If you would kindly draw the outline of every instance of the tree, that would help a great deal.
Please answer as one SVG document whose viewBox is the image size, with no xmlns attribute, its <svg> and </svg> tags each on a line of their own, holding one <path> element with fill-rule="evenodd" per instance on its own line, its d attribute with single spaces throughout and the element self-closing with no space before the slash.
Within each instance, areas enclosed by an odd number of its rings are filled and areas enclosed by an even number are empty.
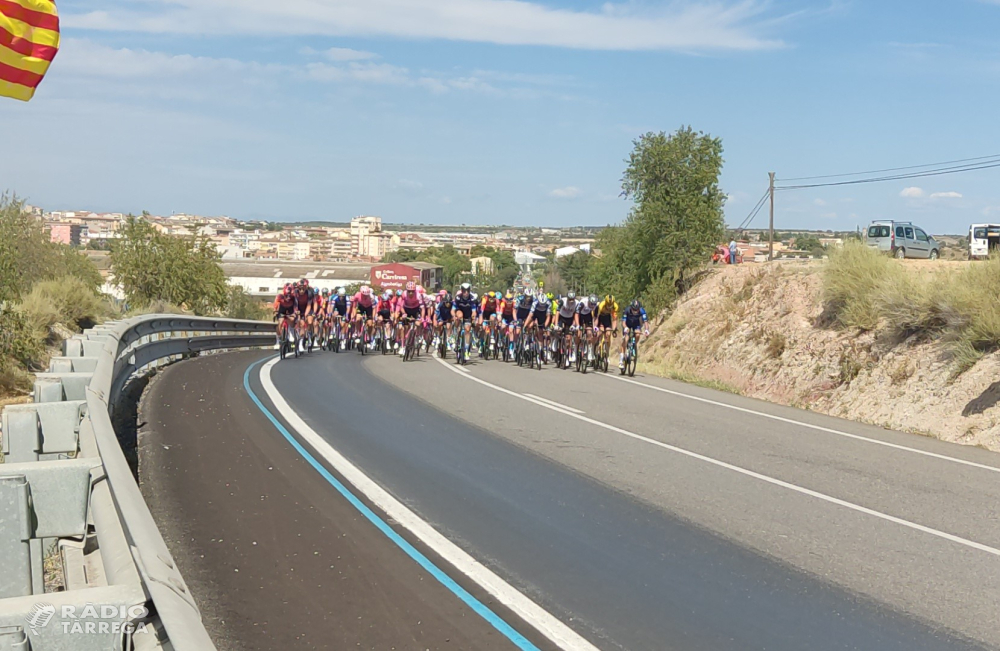
<svg viewBox="0 0 1000 651">
<path fill-rule="evenodd" d="M 635 140 L 622 180 L 623 195 L 633 200 L 633 207 L 622 226 L 603 229 L 599 234 L 596 248 L 603 252 L 595 268 L 595 278 L 602 287 L 625 299 L 641 296 L 655 309 L 663 307 L 688 287 L 693 273 L 707 261 L 725 233 L 723 210 L 725 196 L 717 184 L 723 163 L 721 139 L 684 127 L 670 135 L 663 133 L 648 133 Z"/>
<path fill-rule="evenodd" d="M 570 289 L 578 293 L 587 291 L 591 284 L 591 255 L 583 251 L 575 253 L 557 259 L 555 265 L 560 276 Z"/>
<path fill-rule="evenodd" d="M 84 282 L 88 288 L 95 291 L 102 285 L 102 278 L 93 263 L 84 255 L 68 246 L 50 241 L 49 235 L 40 221 L 23 210 L 23 202 L 16 197 L 3 194 L 0 198 L 0 301 L 15 301 L 30 290 L 35 283 L 44 280 L 53 280 L 67 276 L 73 276 Z"/>
<path fill-rule="evenodd" d="M 208 239 L 195 236 L 176 237 L 163 234 L 148 222 L 137 219 L 130 214 L 119 237 L 112 245 L 110 257 L 112 274 L 132 307 L 143 307 L 158 299 L 179 306 L 185 306 L 196 314 L 205 314 L 224 309 L 228 300 L 227 284 L 214 246 Z"/>
</svg>

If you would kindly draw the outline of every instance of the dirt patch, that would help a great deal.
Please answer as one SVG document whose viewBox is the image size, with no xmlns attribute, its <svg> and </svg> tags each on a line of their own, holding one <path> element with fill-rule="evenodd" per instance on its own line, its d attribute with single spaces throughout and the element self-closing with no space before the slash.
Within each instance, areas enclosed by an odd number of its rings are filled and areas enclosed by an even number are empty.
<svg viewBox="0 0 1000 651">
<path fill-rule="evenodd" d="M 719 268 L 693 289 L 667 318 L 658 320 L 646 346 L 649 371 L 666 369 L 675 377 L 693 376 L 701 383 L 716 382 L 742 394 L 899 430 L 923 434 L 1000 451 L 1000 354 L 986 355 L 965 373 L 955 376 L 944 342 L 914 338 L 888 342 L 872 334 L 833 328 L 823 317 L 821 261 L 795 261 Z M 968 263 L 940 261 L 905 261 L 917 273 L 939 273 Z"/>
</svg>

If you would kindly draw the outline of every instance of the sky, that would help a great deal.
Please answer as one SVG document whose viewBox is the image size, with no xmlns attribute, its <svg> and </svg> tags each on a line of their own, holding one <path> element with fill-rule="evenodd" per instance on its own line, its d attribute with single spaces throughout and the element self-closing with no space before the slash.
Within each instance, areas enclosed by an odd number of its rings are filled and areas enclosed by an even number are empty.
<svg viewBox="0 0 1000 651">
<path fill-rule="evenodd" d="M 827 0 L 613 1 L 569 0 L 57 0 L 62 20 L 62 49 L 30 103 L 0 98 L 0 190 L 10 190 L 44 208 L 219 215 L 253 219 L 344 221 L 361 214 L 381 215 L 388 222 L 460 224 L 601 225 L 621 222 L 631 205 L 620 196 L 620 180 L 633 140 L 643 133 L 690 126 L 723 139 L 727 223 L 740 224 L 766 189 L 769 170 L 780 179 L 886 168 L 1000 154 L 1000 0 Z M 776 227 L 845 230 L 885 217 L 915 221 L 934 233 L 963 233 L 971 222 L 1000 220 L 999 169 L 875 184 L 778 192 L 775 211 Z M 751 225 L 766 226 L 766 208 Z"/>
</svg>

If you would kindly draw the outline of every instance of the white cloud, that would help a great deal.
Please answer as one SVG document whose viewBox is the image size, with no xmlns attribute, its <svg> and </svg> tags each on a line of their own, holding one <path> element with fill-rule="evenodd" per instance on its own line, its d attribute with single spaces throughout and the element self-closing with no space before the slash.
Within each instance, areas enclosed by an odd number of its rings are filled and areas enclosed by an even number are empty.
<svg viewBox="0 0 1000 651">
<path fill-rule="evenodd" d="M 400 179 L 397 183 L 397 187 L 407 190 L 415 191 L 423 189 L 424 186 L 422 182 L 406 179 Z"/>
<path fill-rule="evenodd" d="M 558 188 L 551 190 L 547 195 L 553 198 L 566 199 L 570 199 L 578 197 L 581 193 L 581 191 L 578 187 L 572 186 L 565 186 L 567 187 Z"/>
<path fill-rule="evenodd" d="M 330 60 L 338 62 L 367 60 L 377 58 L 376 54 L 369 52 L 356 50 L 348 48 L 342 48 L 334 47 L 323 52 L 324 56 Z"/>
<path fill-rule="evenodd" d="M 708 50 L 757 50 L 781 47 L 781 41 L 766 37 L 765 31 L 779 22 L 782 16 L 766 15 L 770 3 L 759 0 L 718 0 L 706 3 L 684 0 L 653 8 L 641 2 L 606 3 L 598 10 L 572 10 L 524 0 L 281 0 L 148 0 L 142 3 L 119 3 L 107 9 L 85 13 L 64 13 L 63 22 L 69 28 L 162 33 L 351 36 L 390 36 L 404 38 L 430 38 L 514 45 L 539 45 L 596 50 L 673 50 L 686 52 Z"/>
<path fill-rule="evenodd" d="M 936 192 L 931 194 L 930 197 L 932 199 L 956 199 L 964 197 L 961 193 L 953 191 L 948 191 L 946 192 Z"/>
<path fill-rule="evenodd" d="M 906 198 L 920 198 L 926 195 L 925 194 L 924 190 L 918 187 L 907 187 L 900 192 L 899 196 Z"/>
</svg>

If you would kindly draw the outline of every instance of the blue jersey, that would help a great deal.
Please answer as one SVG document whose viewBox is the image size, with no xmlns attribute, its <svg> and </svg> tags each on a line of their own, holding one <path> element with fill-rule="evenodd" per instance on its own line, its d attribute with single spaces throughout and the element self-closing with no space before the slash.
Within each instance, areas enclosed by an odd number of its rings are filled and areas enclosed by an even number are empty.
<svg viewBox="0 0 1000 651">
<path fill-rule="evenodd" d="M 454 309 L 461 312 L 468 317 L 469 316 L 478 312 L 478 305 L 475 297 L 470 293 L 469 295 L 464 297 L 460 294 L 456 295 L 453 302 Z"/>
<path fill-rule="evenodd" d="M 647 314 L 644 308 L 640 306 L 638 313 L 633 312 L 631 306 L 625 309 L 622 315 L 622 321 L 630 328 L 637 328 L 642 324 L 647 322 L 648 320 Z"/>
</svg>

